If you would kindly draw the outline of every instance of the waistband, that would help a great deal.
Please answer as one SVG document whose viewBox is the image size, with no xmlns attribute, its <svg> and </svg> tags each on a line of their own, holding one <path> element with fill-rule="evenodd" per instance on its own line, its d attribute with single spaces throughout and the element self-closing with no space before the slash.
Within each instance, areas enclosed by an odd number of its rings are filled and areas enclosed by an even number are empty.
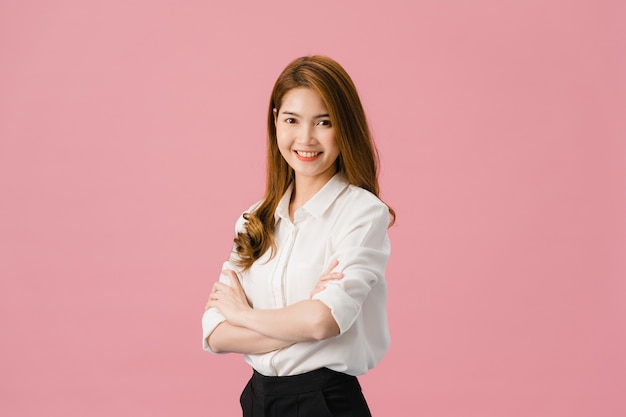
<svg viewBox="0 0 626 417">
<path fill-rule="evenodd" d="M 253 375 L 250 381 L 257 392 L 263 395 L 295 395 L 320 390 L 332 386 L 348 382 L 354 384 L 360 388 L 357 378 L 353 376 L 325 368 L 322 368 L 298 375 L 286 376 L 265 376 L 254 370 Z"/>
</svg>

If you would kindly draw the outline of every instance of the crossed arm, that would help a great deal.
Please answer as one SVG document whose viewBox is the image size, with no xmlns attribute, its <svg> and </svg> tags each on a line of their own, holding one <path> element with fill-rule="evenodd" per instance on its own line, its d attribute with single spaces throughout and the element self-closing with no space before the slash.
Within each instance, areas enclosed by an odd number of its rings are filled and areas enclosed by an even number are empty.
<svg viewBox="0 0 626 417">
<path fill-rule="evenodd" d="M 207 342 L 212 351 L 218 353 L 229 352 L 251 354 L 263 353 L 286 347 L 298 342 L 322 340 L 339 334 L 340 330 L 328 307 L 319 300 L 304 300 L 280 309 L 267 310 L 253 309 L 248 302 L 243 289 L 235 272 L 227 270 L 231 282 L 230 286 L 220 282 L 215 283 L 205 308 L 216 308 L 227 320 L 219 324 L 207 338 Z M 328 281 L 342 278 L 343 274 L 330 272 L 337 264 L 336 260 L 321 277 L 311 296 L 322 290 Z"/>
</svg>

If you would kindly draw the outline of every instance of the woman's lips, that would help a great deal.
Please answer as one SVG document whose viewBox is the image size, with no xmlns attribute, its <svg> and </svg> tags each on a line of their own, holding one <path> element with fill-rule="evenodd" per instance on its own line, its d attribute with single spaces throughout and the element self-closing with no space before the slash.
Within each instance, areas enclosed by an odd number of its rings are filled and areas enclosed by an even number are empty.
<svg viewBox="0 0 626 417">
<path fill-rule="evenodd" d="M 311 161 L 316 159 L 322 152 L 301 151 L 295 150 L 297 151 L 294 151 L 298 159 L 304 161 Z"/>
</svg>

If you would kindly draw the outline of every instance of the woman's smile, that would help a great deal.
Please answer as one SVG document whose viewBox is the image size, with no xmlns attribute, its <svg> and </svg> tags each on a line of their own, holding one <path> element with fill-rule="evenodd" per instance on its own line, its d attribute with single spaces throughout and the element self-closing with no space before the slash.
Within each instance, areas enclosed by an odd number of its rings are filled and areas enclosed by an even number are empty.
<svg viewBox="0 0 626 417">
<path fill-rule="evenodd" d="M 295 152 L 298 159 L 302 161 L 312 161 L 316 159 L 322 152 L 317 152 L 297 151 L 297 150 L 293 152 Z"/>
</svg>

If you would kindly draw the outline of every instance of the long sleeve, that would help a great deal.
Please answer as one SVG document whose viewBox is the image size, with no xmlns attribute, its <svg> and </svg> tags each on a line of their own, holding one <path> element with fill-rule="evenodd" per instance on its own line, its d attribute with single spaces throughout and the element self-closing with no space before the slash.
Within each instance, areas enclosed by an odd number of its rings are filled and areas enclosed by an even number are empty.
<svg viewBox="0 0 626 417">
<path fill-rule="evenodd" d="M 207 339 L 219 324 L 227 320 L 225 318 L 216 308 L 210 308 L 204 312 L 202 317 L 203 349 L 206 351 L 213 353 L 208 344 Z M 222 267 L 222 270 L 229 269 L 236 270 L 230 260 L 225 262 Z M 219 278 L 219 281 L 224 283 L 230 286 L 230 280 L 226 275 L 222 273 Z"/>
<path fill-rule="evenodd" d="M 376 207 L 363 207 L 350 214 L 349 224 L 343 224 L 346 231 L 344 235 L 338 237 L 333 258 L 339 260 L 338 271 L 343 272 L 344 278 L 338 281 L 330 281 L 324 290 L 317 294 L 312 298 L 321 301 L 328 306 L 340 329 L 340 333 L 345 333 L 353 324 L 360 313 L 362 305 L 368 296 L 372 288 L 384 279 L 385 269 L 390 252 L 390 246 L 387 234 L 387 230 L 389 222 L 389 213 L 387 207 L 379 203 Z"/>
<path fill-rule="evenodd" d="M 213 353 L 208 344 L 207 339 L 219 324 L 227 320 L 225 318 L 216 308 L 210 308 L 204 312 L 202 317 L 203 349 L 206 351 Z M 240 273 L 239 268 L 235 266 L 235 261 L 238 256 L 233 245 L 229 260 L 223 263 L 221 271 L 229 269 Z M 238 219 L 235 226 L 235 235 L 245 230 L 245 220 L 242 214 Z M 229 277 L 221 272 L 219 277 L 219 281 L 228 285 L 231 285 Z M 252 210 L 260 203 L 255 203 L 248 211 Z"/>
</svg>

